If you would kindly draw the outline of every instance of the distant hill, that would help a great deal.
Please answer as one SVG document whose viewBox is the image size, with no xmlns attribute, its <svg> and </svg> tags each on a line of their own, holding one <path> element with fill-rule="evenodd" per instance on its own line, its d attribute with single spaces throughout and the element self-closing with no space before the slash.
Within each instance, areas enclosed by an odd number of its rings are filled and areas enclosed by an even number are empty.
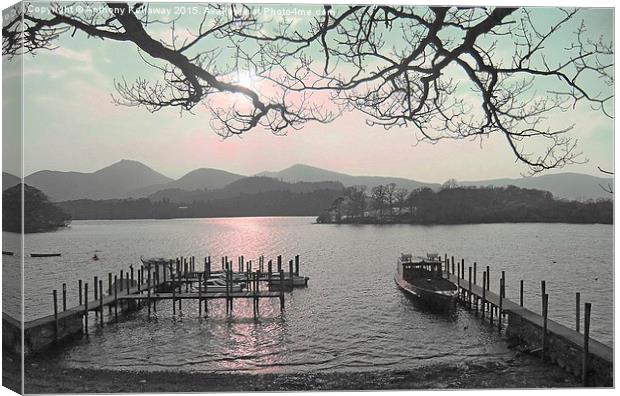
<svg viewBox="0 0 620 396">
<path fill-rule="evenodd" d="M 308 182 L 325 181 L 336 181 L 341 183 L 345 186 L 364 185 L 369 188 L 382 184 L 394 183 L 399 187 L 406 188 L 410 190 L 421 187 L 439 188 L 441 184 L 422 182 L 404 178 L 394 177 L 372 176 L 354 176 L 350 175 L 301 164 L 297 164 L 278 172 L 262 172 L 256 176 L 263 176 L 280 179 L 286 182 L 297 182 L 304 181 Z"/>
<path fill-rule="evenodd" d="M 494 186 L 501 187 L 512 185 L 523 188 L 544 190 L 552 193 L 554 197 L 562 199 L 581 200 L 604 198 L 611 199 L 612 195 L 602 189 L 601 185 L 607 187 L 610 183 L 613 187 L 613 178 L 607 178 L 575 173 L 560 173 L 514 179 L 507 178 L 475 181 L 457 181 L 457 185 L 468 186 Z M 420 187 L 429 187 L 436 190 L 442 186 L 438 183 L 426 183 L 403 178 L 382 177 L 376 176 L 354 176 L 305 165 L 297 164 L 278 172 L 263 172 L 258 175 L 280 179 L 287 182 L 328 180 L 339 181 L 345 186 L 366 185 L 369 189 L 380 184 L 396 183 L 398 187 L 406 188 L 410 190 Z"/>
<path fill-rule="evenodd" d="M 21 179 L 18 177 L 12 174 L 6 172 L 2 172 L 2 187 L 3 191 L 8 189 L 9 188 L 21 183 Z"/>
<path fill-rule="evenodd" d="M 307 182 L 289 183 L 267 177 L 254 176 L 240 179 L 231 183 L 225 187 L 215 190 L 196 190 L 190 191 L 179 189 L 169 189 L 161 190 L 149 196 L 149 199 L 155 202 L 165 200 L 178 203 L 182 203 L 203 202 L 237 197 L 242 195 L 255 194 L 270 192 L 288 192 L 296 194 L 302 194 L 309 193 L 320 190 L 328 190 L 341 191 L 345 188 L 340 182 Z"/>
<path fill-rule="evenodd" d="M 92 173 L 68 172 L 51 171 L 47 170 L 34 173 L 26 177 L 26 183 L 43 191 L 53 201 L 60 201 L 84 198 L 97 199 L 106 199 L 127 197 L 129 193 L 137 188 L 167 183 L 173 180 L 139 162 L 128 160 L 122 160 L 116 163 Z"/>
<path fill-rule="evenodd" d="M 40 171 L 26 177 L 26 183 L 40 189 L 54 201 L 82 199 L 96 199 L 151 198 L 157 200 L 167 197 L 176 202 L 188 202 L 230 197 L 240 193 L 248 194 L 272 191 L 288 191 L 299 193 L 323 188 L 332 189 L 339 189 L 343 186 L 365 185 L 369 188 L 382 184 L 394 183 L 398 186 L 410 190 L 422 187 L 427 187 L 437 190 L 441 187 L 441 183 L 428 183 L 405 178 L 376 176 L 355 176 L 301 164 L 297 164 L 278 172 L 262 172 L 253 177 L 249 177 L 217 169 L 203 168 L 193 170 L 175 181 L 136 161 L 122 160 L 112 165 L 92 173 L 46 171 Z M 614 197 L 599 186 L 613 184 L 613 178 L 599 177 L 575 173 L 560 173 L 515 179 L 498 179 L 475 181 L 457 181 L 458 186 L 501 186 L 514 185 L 518 187 L 549 191 L 557 198 L 584 200 Z M 3 190 L 20 182 L 19 178 L 7 173 L 3 173 Z M 311 183 L 337 183 L 318 186 Z"/>
<path fill-rule="evenodd" d="M 190 172 L 178 179 L 164 184 L 157 184 L 133 190 L 130 194 L 133 198 L 147 197 L 161 190 L 184 190 L 188 191 L 199 190 L 213 190 L 222 188 L 236 181 L 245 177 L 245 176 L 217 169 L 201 168 Z"/>
<path fill-rule="evenodd" d="M 562 199 L 579 200 L 596 199 L 601 198 L 612 199 L 613 195 L 603 190 L 601 186 L 607 187 L 610 183 L 613 187 L 613 178 L 604 178 L 588 175 L 576 173 L 561 173 L 557 174 L 553 174 L 515 179 L 511 179 L 507 178 L 477 181 L 457 181 L 457 185 L 468 186 L 494 186 L 501 187 L 512 185 L 522 188 L 535 189 L 548 191 L 552 193 L 554 197 Z"/>
</svg>

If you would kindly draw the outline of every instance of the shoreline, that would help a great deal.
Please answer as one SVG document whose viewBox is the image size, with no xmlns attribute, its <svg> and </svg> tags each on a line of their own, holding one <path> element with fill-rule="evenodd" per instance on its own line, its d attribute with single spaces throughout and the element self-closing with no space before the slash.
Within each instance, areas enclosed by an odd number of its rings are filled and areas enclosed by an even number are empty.
<svg viewBox="0 0 620 396">
<path fill-rule="evenodd" d="M 441 389 L 548 388 L 582 387 L 579 380 L 555 366 L 544 362 L 538 358 L 517 352 L 513 357 L 491 362 L 457 362 L 446 364 L 436 364 L 408 370 L 397 370 L 393 369 L 355 372 L 314 372 L 287 374 L 281 373 L 229 373 L 166 371 L 144 371 L 62 367 L 62 361 L 58 358 L 27 358 L 25 366 L 25 392 L 31 394 L 52 393 L 181 392 L 219 392 L 331 390 Z M 3 383 L 8 387 L 11 377 L 16 378 L 19 372 L 15 364 L 5 361 L 11 357 L 3 356 Z"/>
</svg>

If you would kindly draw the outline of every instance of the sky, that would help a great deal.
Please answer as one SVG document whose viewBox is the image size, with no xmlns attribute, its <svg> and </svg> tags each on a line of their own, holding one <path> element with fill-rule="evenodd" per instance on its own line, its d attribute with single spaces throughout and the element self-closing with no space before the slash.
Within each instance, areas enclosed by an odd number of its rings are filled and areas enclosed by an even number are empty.
<svg viewBox="0 0 620 396">
<path fill-rule="evenodd" d="M 125 78 L 130 81 L 137 77 L 158 78 L 154 71 L 147 68 L 132 44 L 92 39 L 78 32 L 74 37 L 62 36 L 57 49 L 24 57 L 24 175 L 44 169 L 66 171 L 92 172 L 123 159 L 137 160 L 170 177 L 177 178 L 196 168 L 215 168 L 248 175 L 266 170 L 275 171 L 300 163 L 355 175 L 373 175 L 396 176 L 431 182 L 442 182 L 448 179 L 477 180 L 504 177 L 520 177 L 528 168 L 516 162 L 503 136 L 495 135 L 480 141 L 444 140 L 436 144 L 417 142 L 412 128 L 385 129 L 366 125 L 366 116 L 355 112 L 345 113 L 329 124 L 310 123 L 300 130 L 281 137 L 259 128 L 238 137 L 223 139 L 212 130 L 209 113 L 200 107 L 195 114 L 179 114 L 178 110 L 164 109 L 152 115 L 144 108 L 119 106 L 113 103 L 114 83 Z M 581 105 L 569 112 L 555 115 L 549 122 L 552 126 L 576 124 L 571 136 L 578 138 L 578 149 L 589 162 L 549 172 L 578 172 L 601 176 L 596 166 L 613 170 L 613 120 Z M 561 37 L 550 43 L 551 62 L 570 41 L 570 33 L 583 18 L 594 36 L 613 37 L 613 13 L 610 9 L 584 11 Z M 4 134 L 4 171 L 19 173 L 8 151 L 18 143 L 6 131 L 19 131 L 18 117 L 3 117 Z M 18 67 L 3 60 L 4 71 L 3 78 L 5 92 L 19 92 L 20 73 Z M 2 103 L 5 114 L 20 100 L 16 94 Z M 166 30 L 152 31 L 165 38 Z M 547 10 L 537 10 L 543 21 Z"/>
</svg>

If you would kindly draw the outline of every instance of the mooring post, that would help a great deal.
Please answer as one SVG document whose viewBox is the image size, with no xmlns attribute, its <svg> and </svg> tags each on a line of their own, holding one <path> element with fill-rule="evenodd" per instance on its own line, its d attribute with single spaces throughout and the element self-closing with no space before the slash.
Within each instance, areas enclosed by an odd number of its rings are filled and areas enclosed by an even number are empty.
<svg viewBox="0 0 620 396">
<path fill-rule="evenodd" d="M 88 288 L 88 284 L 87 281 L 84 285 L 84 327 L 85 335 L 88 336 Z"/>
<path fill-rule="evenodd" d="M 477 262 L 474 262 L 473 265 L 473 284 L 476 285 L 477 283 Z"/>
<path fill-rule="evenodd" d="M 487 291 L 490 291 L 490 267 L 488 266 L 486 266 L 486 274 L 487 280 L 486 284 L 487 288 Z"/>
<path fill-rule="evenodd" d="M 83 302 L 83 283 L 81 279 L 79 280 L 78 281 L 78 300 L 79 304 L 77 305 L 81 306 Z"/>
<path fill-rule="evenodd" d="M 130 282 L 131 282 L 129 287 L 128 288 L 132 287 L 134 283 L 134 270 L 133 265 L 130 265 Z M 129 290 L 128 290 L 128 294 L 129 294 Z"/>
<path fill-rule="evenodd" d="M 282 257 L 283 256 L 279 255 L 277 257 L 277 271 L 280 272 L 282 271 Z"/>
<path fill-rule="evenodd" d="M 589 358 L 589 343 L 590 321 L 591 307 L 591 303 L 585 303 L 584 310 L 584 331 L 583 346 L 582 369 L 582 381 L 584 386 L 588 385 Z"/>
<path fill-rule="evenodd" d="M 543 300 L 542 305 L 543 303 L 542 311 L 543 321 L 542 342 L 542 346 L 541 359 L 545 359 L 546 352 L 547 348 L 547 332 L 548 310 L 548 294 L 544 293 L 546 294 L 543 294 Z"/>
<path fill-rule="evenodd" d="M 524 281 L 522 280 L 520 280 L 520 306 L 523 307 L 524 305 Z"/>
<path fill-rule="evenodd" d="M 462 301 L 461 294 L 461 287 L 460 282 L 461 276 L 460 269 L 460 265 L 457 265 L 457 276 L 456 274 L 457 282 L 457 299 Z"/>
<path fill-rule="evenodd" d="M 281 313 L 282 312 L 284 311 L 284 292 L 283 288 L 284 284 L 284 274 L 281 268 L 279 271 L 280 280 L 279 287 L 280 296 L 279 294 L 280 302 Z"/>
<path fill-rule="evenodd" d="M 290 283 L 291 291 L 294 287 L 294 281 L 293 264 L 293 260 L 290 260 L 289 263 L 289 267 Z"/>
<path fill-rule="evenodd" d="M 58 306 L 57 295 L 57 291 L 55 288 L 53 291 L 53 296 L 54 316 L 54 328 L 55 334 L 54 334 L 56 343 L 58 340 L 59 333 L 58 316 Z"/>
<path fill-rule="evenodd" d="M 492 302 L 489 302 L 489 321 L 491 325 L 492 327 L 494 323 L 494 310 L 495 308 Z"/>
<path fill-rule="evenodd" d="M 95 302 L 98 298 L 98 277 L 96 276 L 94 276 L 94 282 L 93 286 L 94 298 Z M 95 315 L 96 317 L 98 316 L 98 312 L 95 308 Z"/>
<path fill-rule="evenodd" d="M 451 272 L 454 276 L 455 272 L 455 261 L 454 256 L 451 256 Z"/>
<path fill-rule="evenodd" d="M 580 292 L 576 292 L 576 313 L 575 317 L 576 323 L 576 332 L 580 332 Z"/>
<path fill-rule="evenodd" d="M 203 316 L 202 315 L 202 273 L 198 273 L 198 299 L 199 317 Z"/>
<path fill-rule="evenodd" d="M 147 299 L 148 311 L 148 315 L 147 317 L 150 321 L 151 313 L 151 275 L 150 266 L 149 269 L 147 277 Z"/>
<path fill-rule="evenodd" d="M 483 318 L 485 317 L 486 301 L 486 281 L 487 283 L 486 271 L 483 271 L 483 281 L 482 294 L 482 298 L 481 317 Z"/>
<path fill-rule="evenodd" d="M 299 275 L 300 265 L 300 255 L 298 254 L 296 255 L 295 256 L 295 275 L 297 276 Z"/>
<path fill-rule="evenodd" d="M 108 275 L 108 296 L 112 294 L 112 273 L 109 272 Z M 108 315 L 111 315 L 112 313 L 112 306 L 110 305 L 108 305 Z"/>
<path fill-rule="evenodd" d="M 172 292 L 172 299 L 173 311 L 173 315 L 176 315 L 176 289 L 175 280 L 176 278 L 175 273 L 173 273 L 171 274 Z"/>
<path fill-rule="evenodd" d="M 63 311 L 66 311 L 67 307 L 67 288 L 66 283 L 63 283 L 62 286 L 62 301 Z"/>
<path fill-rule="evenodd" d="M 230 292 L 229 287 L 230 289 L 229 282 L 229 271 L 226 270 L 225 274 L 225 278 L 226 302 L 226 313 L 229 314 L 230 312 Z"/>
<path fill-rule="evenodd" d="M 541 293 L 542 303 L 544 307 L 544 296 L 546 292 L 546 284 L 545 280 L 541 280 Z M 542 313 L 542 310 L 541 311 Z"/>
<path fill-rule="evenodd" d="M 100 321 L 100 325 L 103 329 L 104 324 L 103 311 L 104 310 L 103 301 L 104 297 L 102 292 L 101 292 L 100 292 L 99 297 L 99 301 Z M 99 283 L 99 287 L 100 291 L 101 291 L 103 290 L 103 282 L 100 278 Z"/>
<path fill-rule="evenodd" d="M 498 318 L 498 331 L 500 331 L 501 333 L 502 321 L 502 312 L 503 302 L 504 294 L 503 296 L 504 284 L 504 277 L 500 278 L 500 283 L 499 302 L 497 320 Z"/>
<path fill-rule="evenodd" d="M 469 309 L 473 308 L 472 307 L 472 268 L 470 265 L 468 268 L 468 301 Z"/>
<path fill-rule="evenodd" d="M 118 282 L 118 278 L 116 274 L 114 277 L 114 312 L 115 322 L 118 322 L 118 286 L 119 288 Z"/>
<path fill-rule="evenodd" d="M 120 273 L 120 286 L 119 284 L 120 289 L 120 293 L 122 293 L 124 289 L 123 290 L 124 276 L 124 272 L 121 268 Z M 121 304 L 122 306 L 122 303 Z"/>
</svg>

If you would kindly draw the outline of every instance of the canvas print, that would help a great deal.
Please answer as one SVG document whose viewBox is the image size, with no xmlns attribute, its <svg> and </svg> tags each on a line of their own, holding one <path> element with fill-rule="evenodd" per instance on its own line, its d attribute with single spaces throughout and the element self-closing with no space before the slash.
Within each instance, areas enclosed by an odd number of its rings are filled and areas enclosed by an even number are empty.
<svg viewBox="0 0 620 396">
<path fill-rule="evenodd" d="M 614 317 L 613 222 L 614 178 L 614 12 L 613 8 L 513 7 L 493 5 L 341 4 L 50 2 L 6 3 L 2 16 L 3 123 L 2 226 L 2 385 L 18 393 L 123 393 L 422 389 L 613 388 Z"/>
</svg>

